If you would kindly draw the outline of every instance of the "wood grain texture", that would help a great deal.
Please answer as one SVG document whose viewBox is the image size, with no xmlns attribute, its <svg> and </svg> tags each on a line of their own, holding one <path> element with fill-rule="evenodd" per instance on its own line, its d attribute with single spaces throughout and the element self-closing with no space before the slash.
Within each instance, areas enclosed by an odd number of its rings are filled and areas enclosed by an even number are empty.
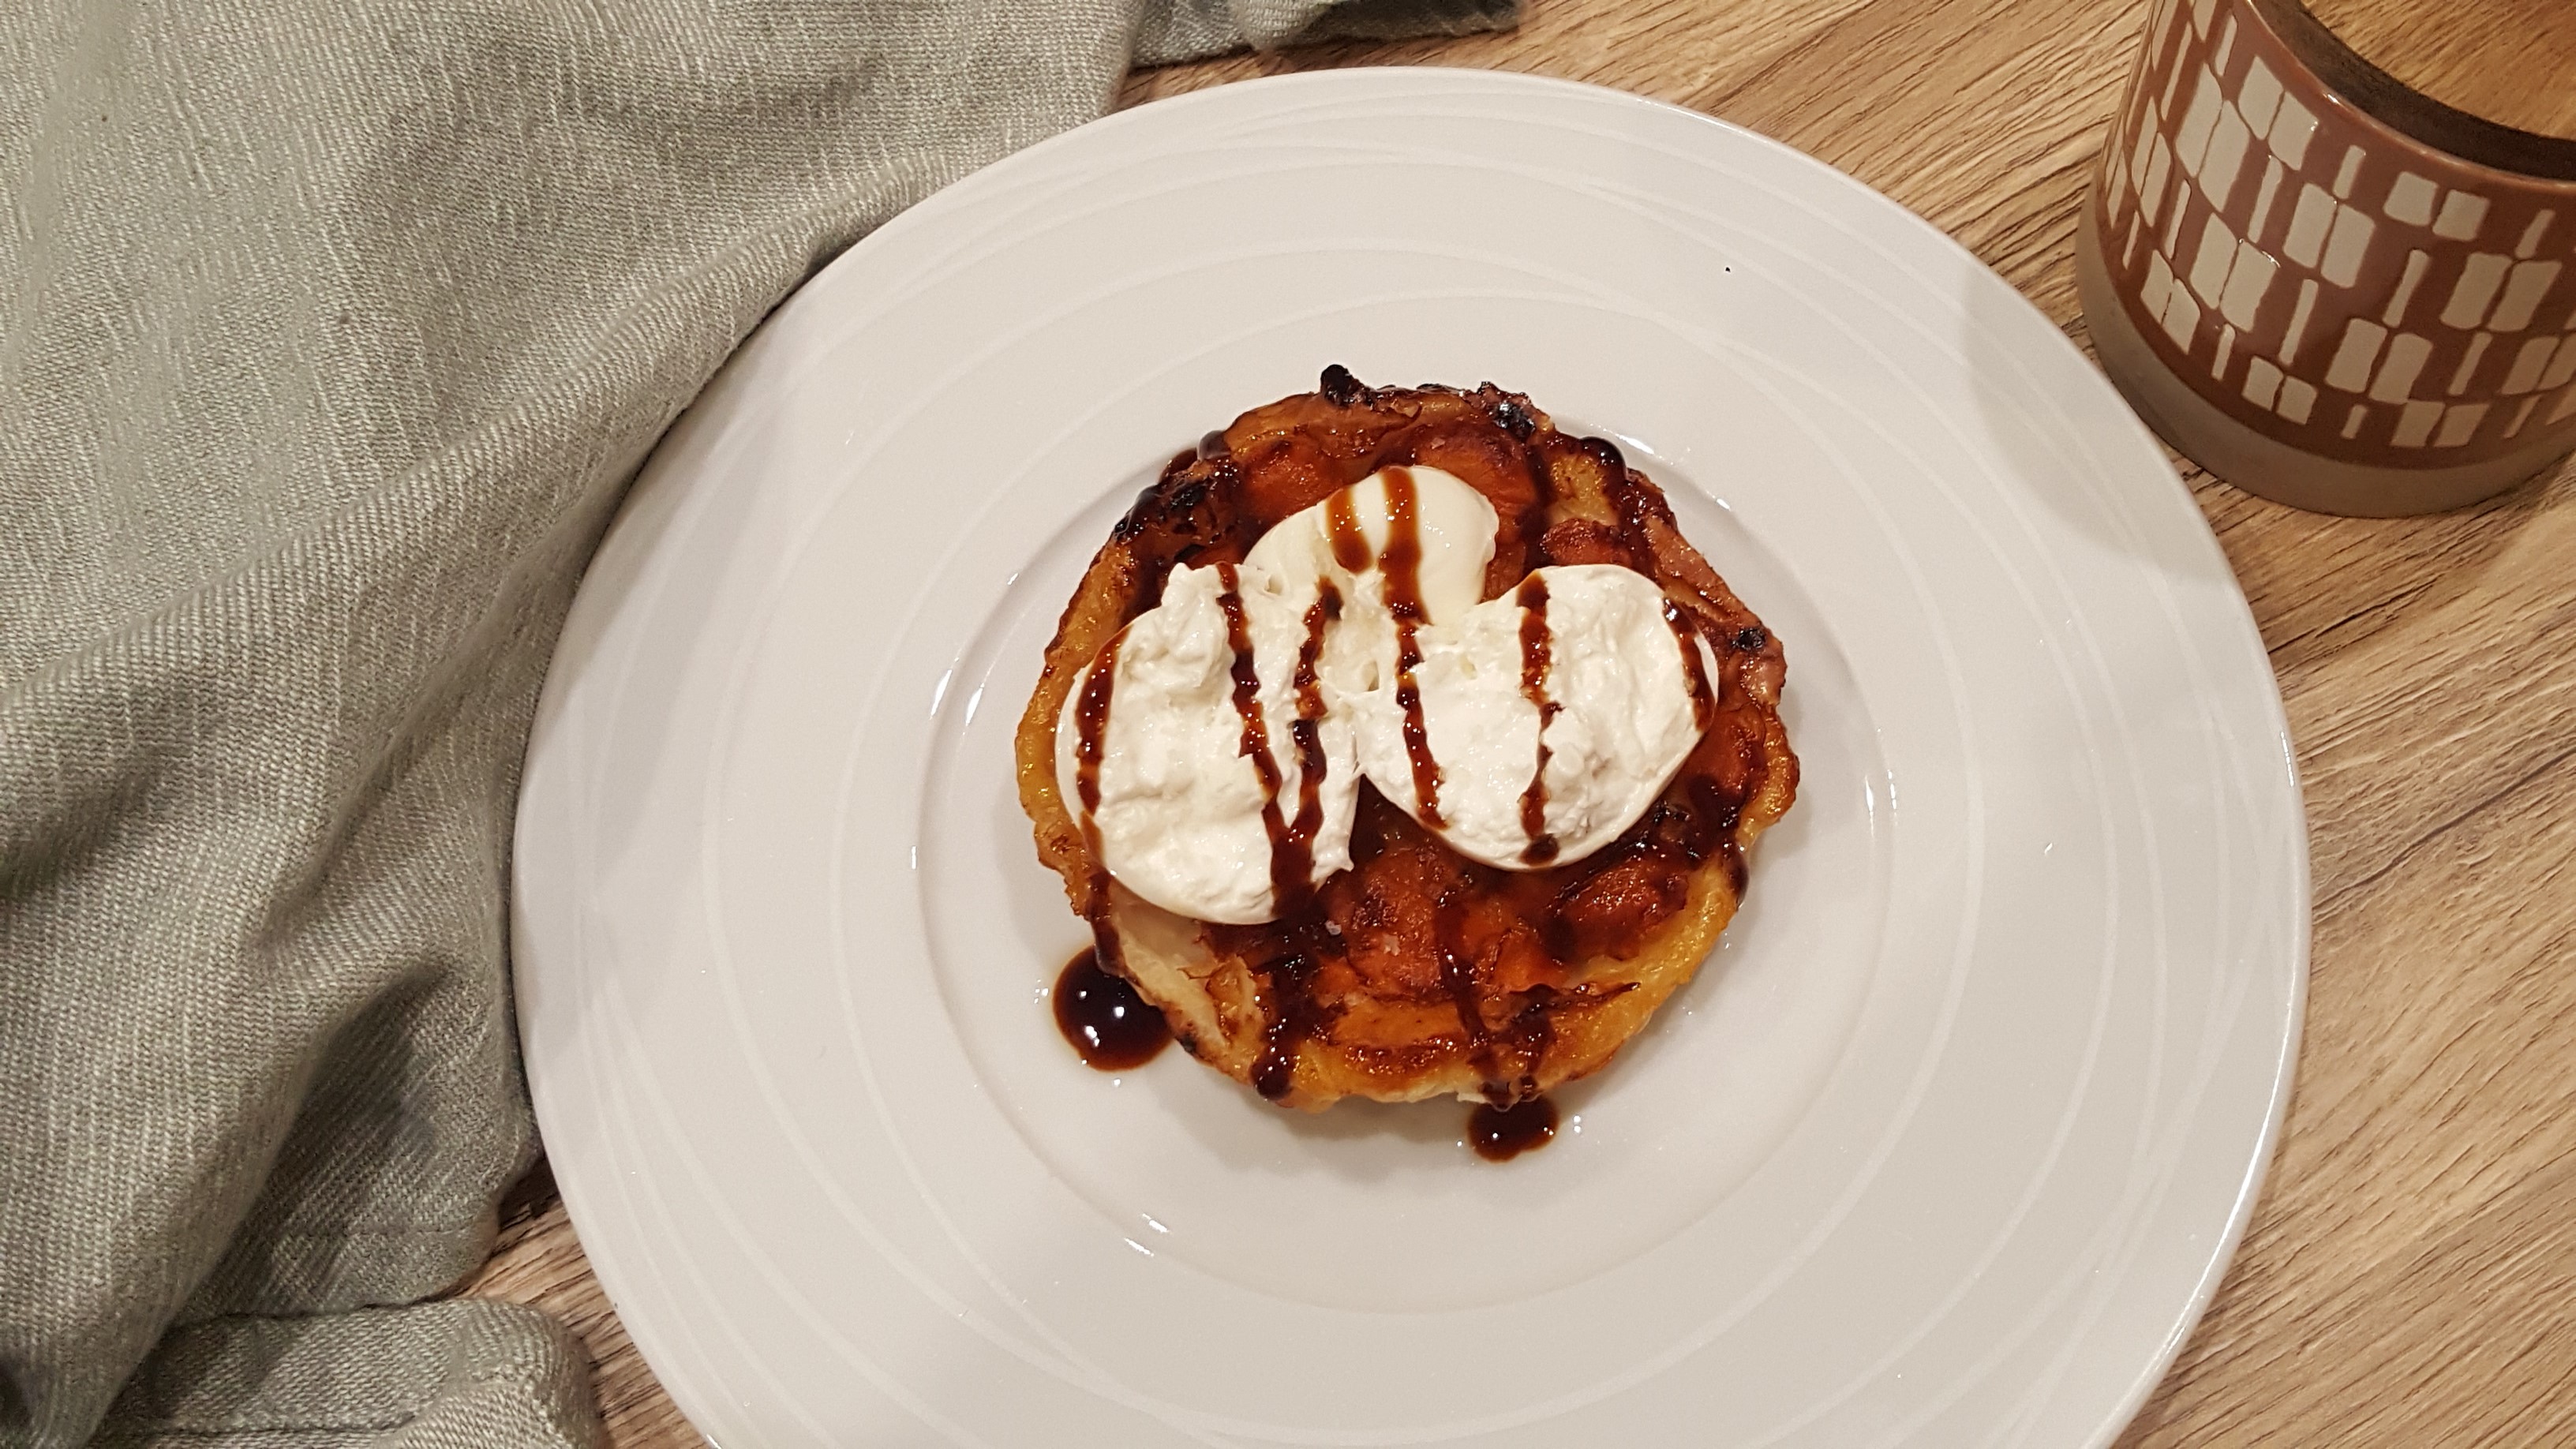
<svg viewBox="0 0 2576 1449">
<path fill-rule="evenodd" d="M 2576 7 L 2563 0 L 2305 0 L 2310 12 L 2360 54 L 2405 84 L 2459 109 L 2532 132 L 2576 138 Z M 2427 13 L 2444 16 L 2442 23 L 2426 24 Z"/>
<path fill-rule="evenodd" d="M 2576 669 L 2576 467 L 2463 514 L 2408 520 L 2326 519 L 2250 498 L 2179 462 L 2238 573 L 2280 675 L 2307 795 L 2318 908 L 2306 1043 L 2283 1147 L 2245 1243 L 2215 1303 L 2120 1449 L 2224 1445 L 2535 1445 L 2576 1443 Z M 1518 33 L 1440 42 L 1336 46 L 1157 70 L 1130 78 L 1125 105 L 1257 74 L 1340 65 L 1426 63 L 1526 70 L 1610 84 L 1709 112 L 1775 136 L 1867 180 L 1959 239 L 2083 343 L 2070 266 L 2074 212 L 2139 39 L 2143 0 L 1538 0 Z M 640 1365 L 589 1273 L 560 1204 L 536 1193 L 523 1206 L 490 1266 L 462 1291 L 551 1306 L 591 1344 L 611 1443 L 639 1447 L 698 1443 Z M 2502 7 L 2422 7 L 2408 37 L 2509 22 Z M 2525 54 L 2530 89 L 2567 85 L 2546 54 Z"/>
</svg>

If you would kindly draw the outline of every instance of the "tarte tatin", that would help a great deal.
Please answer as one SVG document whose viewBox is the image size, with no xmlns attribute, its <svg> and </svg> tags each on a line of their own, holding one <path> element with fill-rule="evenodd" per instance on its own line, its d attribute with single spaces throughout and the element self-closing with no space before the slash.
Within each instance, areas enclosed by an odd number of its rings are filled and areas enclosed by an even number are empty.
<svg viewBox="0 0 2576 1449">
<path fill-rule="evenodd" d="M 1280 1104 L 1317 1110 L 1346 1095 L 1401 1102 L 1453 1095 L 1510 1110 L 1602 1067 L 1706 958 L 1744 896 L 1748 850 L 1792 805 L 1799 771 L 1778 711 L 1786 667 L 1781 644 L 1680 533 L 1663 493 L 1607 440 L 1563 435 L 1526 397 L 1495 388 L 1367 388 L 1337 365 L 1324 371 L 1320 389 L 1254 409 L 1172 461 L 1111 532 L 1066 608 L 1016 735 L 1017 782 L 1042 861 L 1061 876 L 1072 908 L 1091 924 L 1099 967 L 1131 983 L 1193 1056 Z M 1284 870 L 1279 919 L 1252 926 L 1191 920 L 1145 902 L 1102 868 L 1058 780 L 1056 737 L 1078 677 L 1125 625 L 1156 604 L 1174 567 L 1236 563 L 1269 526 L 1382 468 L 1443 469 L 1484 495 L 1500 519 L 1483 597 L 1498 598 L 1543 564 L 1619 564 L 1659 583 L 1671 621 L 1709 646 L 1705 731 L 1671 782 L 1624 835 L 1583 859 L 1545 869 L 1501 870 L 1462 856 L 1362 782 L 1351 840 L 1352 867 L 1310 887 Z"/>
</svg>

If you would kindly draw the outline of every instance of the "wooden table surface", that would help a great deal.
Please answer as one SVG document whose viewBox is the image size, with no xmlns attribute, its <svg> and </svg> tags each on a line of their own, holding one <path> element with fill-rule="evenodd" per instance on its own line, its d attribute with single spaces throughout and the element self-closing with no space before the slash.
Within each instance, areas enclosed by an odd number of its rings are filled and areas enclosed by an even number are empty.
<svg viewBox="0 0 2576 1449">
<path fill-rule="evenodd" d="M 2576 835 L 2576 466 L 2462 514 L 2369 522 L 2303 514 L 2243 495 L 2177 460 L 2244 585 L 2282 685 L 2306 795 L 2313 855 L 2315 933 L 2306 1036 L 2285 1138 L 2251 1228 L 2216 1300 L 2123 1445 L 2576 1445 Z M 1528 20 L 1512 35 L 1319 49 L 1140 72 L 1121 95 L 1127 105 L 1256 74 L 1339 65 L 1421 63 L 1525 70 L 1608 84 L 1704 111 L 1779 138 L 1868 182 L 1955 236 L 2084 344 L 2070 260 L 2076 210 L 2141 36 L 2147 0 L 1531 0 Z M 591 1349 L 610 1444 L 698 1445 L 619 1327 L 543 1174 L 506 1206 L 499 1252 L 462 1292 L 540 1304 L 567 1320 Z M 2453 47 L 2482 24 L 2512 37 L 2518 1 L 2334 0 L 2345 15 L 2377 9 L 2378 44 L 2398 46 L 2410 27 Z M 2530 86 L 2576 92 L 2558 56 L 2526 52 Z"/>
</svg>

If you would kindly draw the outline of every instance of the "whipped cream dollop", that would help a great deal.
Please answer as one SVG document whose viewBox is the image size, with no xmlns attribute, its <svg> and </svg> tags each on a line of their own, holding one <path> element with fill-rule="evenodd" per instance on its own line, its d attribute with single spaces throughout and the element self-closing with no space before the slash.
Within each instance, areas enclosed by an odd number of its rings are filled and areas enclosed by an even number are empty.
<svg viewBox="0 0 2576 1449">
<path fill-rule="evenodd" d="M 1389 581 L 1412 590 L 1426 622 L 1454 621 L 1482 600 L 1486 572 L 1493 556 L 1499 517 L 1483 494 L 1445 470 L 1418 466 L 1382 470 L 1275 524 L 1256 541 L 1244 560 L 1247 571 L 1298 587 L 1313 579 L 1331 579 L 1350 597 L 1365 591 L 1382 605 Z M 1401 558 L 1388 558 L 1400 537 L 1414 560 L 1408 577 Z M 1344 630 L 1365 626 L 1370 620 L 1346 611 Z"/>
<path fill-rule="evenodd" d="M 1055 737 L 1059 786 L 1109 874 L 1156 906 L 1205 921 L 1247 925 L 1276 918 L 1280 896 L 1347 868 L 1357 785 L 1350 711 L 1333 709 L 1323 693 L 1319 656 L 1331 622 L 1319 579 L 1293 594 L 1278 577 L 1247 576 L 1235 566 L 1176 567 L 1166 580 L 1160 604 L 1133 620 L 1075 681 Z M 1097 754 L 1086 788 L 1082 756 L 1087 748 Z"/>
<path fill-rule="evenodd" d="M 1582 859 L 1624 833 L 1671 781 L 1707 728 L 1716 663 L 1705 642 L 1684 623 L 1655 581 L 1622 565 L 1542 566 L 1510 593 L 1471 607 L 1452 625 L 1420 630 L 1421 662 L 1412 668 L 1421 732 L 1436 770 L 1428 809 L 1416 792 L 1426 773 L 1418 767 L 1397 690 L 1379 690 L 1363 698 L 1355 738 L 1360 769 L 1380 792 L 1462 854 L 1504 869 L 1535 869 Z"/>
<path fill-rule="evenodd" d="M 1422 466 L 1385 469 L 1272 526 L 1238 565 L 1173 569 L 1157 606 L 1133 620 L 1073 682 L 1055 738 L 1061 792 L 1109 873 L 1142 898 L 1186 917 L 1231 924 L 1258 924 L 1351 863 L 1349 844 L 1361 777 L 1464 855 L 1504 869 L 1533 869 L 1578 860 L 1624 833 L 1675 775 L 1710 720 L 1714 658 L 1650 578 L 1618 565 L 1545 566 L 1498 599 L 1480 601 L 1499 520 L 1487 499 L 1453 474 Z"/>
</svg>

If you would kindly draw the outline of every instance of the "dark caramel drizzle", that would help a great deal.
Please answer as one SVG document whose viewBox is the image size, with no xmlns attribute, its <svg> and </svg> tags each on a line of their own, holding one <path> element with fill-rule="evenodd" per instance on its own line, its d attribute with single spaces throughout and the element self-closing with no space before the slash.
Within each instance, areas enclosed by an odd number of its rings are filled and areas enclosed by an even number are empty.
<svg viewBox="0 0 2576 1449">
<path fill-rule="evenodd" d="M 1523 693 L 1537 709 L 1539 725 L 1534 767 L 1530 783 L 1520 798 L 1520 814 L 1529 843 L 1522 853 L 1523 861 L 1537 866 L 1553 861 L 1559 853 L 1559 843 L 1545 828 L 1546 791 L 1545 776 L 1550 754 L 1545 733 L 1561 707 L 1548 696 L 1547 680 L 1551 662 L 1551 633 L 1547 618 L 1548 592 L 1544 579 L 1534 571 L 1519 587 L 1516 600 L 1523 611 L 1520 627 Z"/>
<path fill-rule="evenodd" d="M 1328 496 L 1325 502 L 1326 533 L 1334 558 L 1345 570 L 1355 573 L 1368 566 L 1370 559 L 1364 534 L 1358 525 L 1350 489 L 1340 489 Z"/>
<path fill-rule="evenodd" d="M 1254 651 L 1240 594 L 1238 571 L 1231 562 L 1216 565 L 1221 585 L 1219 605 L 1225 619 L 1231 651 L 1232 702 L 1242 723 L 1238 753 L 1251 759 L 1264 792 L 1262 818 L 1269 845 L 1269 863 L 1275 909 L 1284 909 L 1292 899 L 1301 898 L 1308 890 L 1311 873 L 1311 845 L 1295 841 L 1280 812 L 1282 773 L 1271 751 L 1264 711 L 1258 696 L 1259 684 Z"/>
<path fill-rule="evenodd" d="M 1328 767 L 1320 741 L 1320 723 L 1326 709 L 1319 685 L 1318 667 L 1328 625 L 1340 615 L 1340 594 L 1329 580 L 1318 580 L 1318 596 L 1303 616 L 1304 633 L 1291 682 L 1298 713 L 1290 726 L 1291 741 L 1300 769 L 1299 801 L 1282 846 L 1288 857 L 1286 870 L 1274 859 L 1274 881 L 1279 909 L 1283 914 L 1303 908 L 1312 894 L 1313 844 L 1322 822 L 1321 790 Z"/>
<path fill-rule="evenodd" d="M 1101 1071 L 1121 1071 L 1141 1066 L 1155 1057 L 1172 1038 L 1164 1014 L 1144 1000 L 1129 982 L 1102 969 L 1094 949 L 1077 954 L 1060 973 L 1051 996 L 1054 1017 L 1062 1034 L 1087 1064 Z"/>
<path fill-rule="evenodd" d="M 1265 1021 L 1262 1052 L 1253 1065 L 1250 1082 L 1261 1096 L 1274 1102 L 1285 1098 L 1294 1086 L 1294 1071 L 1301 1043 L 1321 1032 L 1327 1023 L 1328 1009 L 1313 990 L 1318 970 L 1316 952 L 1302 949 L 1279 958 L 1262 968 Z M 1322 934 L 1320 920 L 1311 911 L 1297 926 L 1297 935 Z"/>
<path fill-rule="evenodd" d="M 1319 684 L 1318 667 L 1328 625 L 1341 613 L 1341 596 L 1329 580 L 1319 580 L 1319 594 L 1304 616 L 1304 634 L 1292 680 L 1299 713 L 1290 730 L 1301 771 L 1298 809 L 1284 842 L 1299 875 L 1293 884 L 1274 873 L 1274 889 L 1280 889 L 1278 927 L 1289 934 L 1296 949 L 1260 968 L 1266 1020 L 1262 1050 L 1250 1074 L 1255 1089 L 1268 1100 L 1281 1100 L 1292 1090 L 1299 1045 L 1323 1029 L 1330 1011 L 1313 990 L 1318 963 L 1336 944 L 1325 924 L 1312 883 L 1312 843 L 1323 819 L 1320 791 L 1327 769 L 1318 731 L 1325 707 Z"/>
<path fill-rule="evenodd" d="M 1715 719 L 1715 703 L 1701 650 L 1698 646 L 1698 631 L 1675 602 L 1668 596 L 1663 603 L 1664 618 L 1675 636 L 1682 655 L 1686 685 L 1691 698 L 1696 728 L 1705 734 Z"/>
<path fill-rule="evenodd" d="M 1096 819 L 1100 796 L 1099 779 L 1103 747 L 1113 694 L 1117 651 L 1123 638 L 1123 631 L 1102 648 L 1085 679 L 1076 710 L 1076 787 L 1079 806 L 1079 824 L 1091 862 L 1086 917 L 1093 930 L 1099 960 L 1110 967 L 1123 964 L 1116 931 L 1110 919 L 1111 901 L 1110 881 Z"/>
<path fill-rule="evenodd" d="M 1384 470 L 1389 519 L 1388 539 L 1377 561 L 1386 582 L 1387 602 L 1397 633 L 1396 697 L 1403 714 L 1402 728 L 1420 819 L 1426 826 L 1437 830 L 1444 824 L 1436 802 L 1442 773 L 1429 748 L 1424 714 L 1415 673 L 1424 660 L 1416 635 L 1425 615 L 1420 596 L 1419 567 L 1422 555 L 1416 485 L 1409 467 L 1392 467 Z"/>
</svg>

